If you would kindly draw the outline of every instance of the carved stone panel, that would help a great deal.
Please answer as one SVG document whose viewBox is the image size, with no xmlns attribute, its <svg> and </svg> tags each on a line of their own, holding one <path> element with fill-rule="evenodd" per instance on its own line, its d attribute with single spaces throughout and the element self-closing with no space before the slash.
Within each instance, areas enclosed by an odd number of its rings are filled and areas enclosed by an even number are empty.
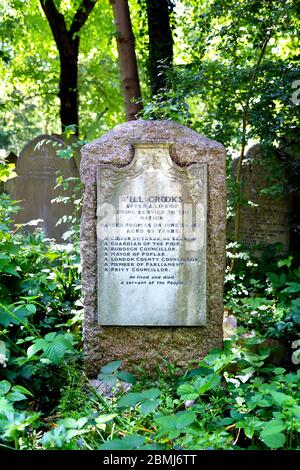
<svg viewBox="0 0 300 470">
<path fill-rule="evenodd" d="M 170 144 L 164 143 L 148 144 L 136 143 L 134 159 L 128 166 L 118 167 L 108 164 L 99 165 L 97 183 L 98 305 L 98 321 L 100 325 L 187 326 L 204 325 L 206 320 L 206 211 L 207 189 L 207 164 L 196 163 L 184 168 L 177 165 L 171 160 L 169 153 Z"/>
</svg>

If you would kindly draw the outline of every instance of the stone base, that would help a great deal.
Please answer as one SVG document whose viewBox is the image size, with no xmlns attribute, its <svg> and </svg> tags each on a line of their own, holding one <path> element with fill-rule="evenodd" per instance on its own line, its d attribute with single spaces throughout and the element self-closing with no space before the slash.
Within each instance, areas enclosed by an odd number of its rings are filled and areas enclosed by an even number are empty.
<svg viewBox="0 0 300 470">
<path fill-rule="evenodd" d="M 153 327 L 144 328 L 140 327 L 106 327 L 94 329 L 92 335 L 86 332 L 85 339 L 85 368 L 89 377 L 97 377 L 101 367 L 114 360 L 122 360 L 124 369 L 134 372 L 135 366 L 143 367 L 148 372 L 154 371 L 158 367 L 165 367 L 164 359 L 185 370 L 191 361 L 199 361 L 208 353 L 210 349 L 217 347 L 222 347 L 223 339 L 222 326 L 222 322 L 209 331 L 215 333 L 208 336 L 206 327 L 165 328 Z"/>
</svg>

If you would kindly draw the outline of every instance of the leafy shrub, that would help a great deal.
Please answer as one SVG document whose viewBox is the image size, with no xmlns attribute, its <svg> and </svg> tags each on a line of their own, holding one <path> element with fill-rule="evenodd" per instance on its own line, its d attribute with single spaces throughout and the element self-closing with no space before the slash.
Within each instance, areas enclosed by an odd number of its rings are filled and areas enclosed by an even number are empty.
<svg viewBox="0 0 300 470">
<path fill-rule="evenodd" d="M 257 258 L 245 251 L 238 251 L 235 255 L 238 261 L 235 265 L 235 272 L 227 271 L 225 283 L 226 299 L 226 307 L 229 312 L 236 314 L 239 324 L 247 328 L 253 328 L 257 334 L 277 339 L 289 345 L 299 337 L 300 313 L 300 268 L 296 257 L 284 255 L 277 251 L 280 247 L 276 246 L 271 246 Z M 229 251 L 229 257 L 233 252 Z"/>
<path fill-rule="evenodd" d="M 300 271 L 296 259 L 291 255 L 284 257 L 274 248 L 257 259 L 251 253 L 235 250 L 235 271 L 227 271 L 225 288 L 226 310 L 237 317 L 239 327 L 231 341 L 226 341 L 224 350 L 212 350 L 195 368 L 180 375 L 177 367 L 162 358 L 162 366 L 151 378 L 139 367 L 134 374 L 121 370 L 122 360 L 115 361 L 102 367 L 98 376 L 99 382 L 109 387 L 110 392 L 105 395 L 91 387 L 82 370 L 81 335 L 82 306 L 77 231 L 73 231 L 74 243 L 59 245 L 47 241 L 40 230 L 26 236 L 20 227 L 12 227 L 11 214 L 17 210 L 17 204 L 2 194 L 0 204 L 2 220 L 0 227 L 0 364 L 2 379 L 0 383 L 0 446 L 17 449 L 263 449 L 299 449 L 300 425 L 300 374 L 296 367 L 298 360 Z M 272 340 L 289 345 L 288 360 L 275 365 Z"/>
</svg>

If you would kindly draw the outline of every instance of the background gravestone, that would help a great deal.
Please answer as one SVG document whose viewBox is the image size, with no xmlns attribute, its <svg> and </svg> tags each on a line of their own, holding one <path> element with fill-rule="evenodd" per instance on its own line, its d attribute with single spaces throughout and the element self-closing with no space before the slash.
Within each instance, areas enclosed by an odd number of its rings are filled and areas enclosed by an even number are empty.
<svg viewBox="0 0 300 470">
<path fill-rule="evenodd" d="M 73 205 L 70 203 L 51 203 L 51 200 L 59 196 L 70 196 L 72 191 L 72 184 L 66 192 L 61 188 L 55 189 L 57 172 L 61 172 L 65 179 L 71 177 L 78 177 L 79 173 L 74 158 L 68 160 L 57 157 L 56 152 L 66 146 L 65 142 L 60 138 L 56 136 L 44 135 L 40 135 L 26 144 L 17 160 L 16 167 L 17 177 L 10 180 L 5 184 L 5 188 L 12 198 L 18 200 L 22 209 L 14 216 L 14 223 L 27 223 L 33 220 L 41 219 L 44 221 L 38 224 L 43 228 L 47 237 L 60 241 L 63 234 L 68 228 L 68 224 L 64 223 L 56 225 L 57 221 L 64 215 L 71 215 L 73 210 Z M 23 227 L 28 231 L 32 230 L 32 225 Z"/>
<path fill-rule="evenodd" d="M 270 195 L 262 194 L 261 190 L 268 188 L 270 184 L 276 163 L 276 159 L 273 155 L 273 164 L 263 165 L 263 157 L 261 145 L 257 144 L 252 147 L 248 150 L 242 171 L 242 195 L 245 201 L 251 201 L 252 205 L 241 205 L 239 240 L 243 242 L 250 246 L 254 246 L 258 244 L 267 245 L 267 244 L 282 243 L 284 251 L 288 251 L 290 234 L 289 223 L 289 215 L 291 208 L 291 201 L 289 195 L 277 197 Z M 238 163 L 238 159 L 234 163 L 235 174 Z"/>
<path fill-rule="evenodd" d="M 128 367 L 137 364 L 142 365 L 149 369 L 162 362 L 162 357 L 184 368 L 190 360 L 202 358 L 213 347 L 221 347 L 223 338 L 222 326 L 223 316 L 223 283 L 225 259 L 225 225 L 226 200 L 225 177 L 225 149 L 218 143 L 210 140 L 183 126 L 171 121 L 144 121 L 140 120 L 126 123 L 118 126 L 105 135 L 82 148 L 81 177 L 85 190 L 81 226 L 81 253 L 83 272 L 84 310 L 85 310 L 84 333 L 85 356 L 87 372 L 91 377 L 97 375 L 101 366 L 113 360 L 123 359 Z M 177 322 L 173 295 L 169 295 L 166 288 L 164 301 L 166 306 L 169 298 L 174 308 L 174 317 L 163 323 L 161 319 L 150 319 L 144 315 L 143 301 L 145 304 L 145 310 L 149 309 L 149 299 L 141 295 L 138 302 L 134 307 L 135 313 L 139 312 L 139 326 L 131 326 L 134 320 L 128 319 L 128 326 L 118 326 L 119 319 L 117 313 L 121 286 L 116 290 L 116 281 L 102 283 L 105 267 L 105 250 L 98 239 L 98 260 L 97 256 L 97 187 L 98 189 L 98 208 L 103 198 L 111 202 L 114 195 L 129 197 L 134 193 L 133 188 L 144 187 L 143 194 L 147 194 L 147 185 L 143 179 L 142 187 L 140 181 L 147 167 L 159 170 L 152 178 L 159 183 L 162 159 L 166 162 L 168 157 L 169 153 L 168 166 L 177 166 L 173 176 L 175 186 L 181 181 L 178 175 L 181 171 L 189 182 L 185 188 L 190 188 L 187 193 L 191 195 L 191 187 L 203 203 L 207 197 L 207 211 L 205 219 L 207 238 L 205 260 L 201 259 L 200 269 L 207 273 L 199 273 L 195 264 L 191 264 L 182 277 L 182 281 L 187 289 L 184 299 L 178 297 L 178 302 L 187 313 L 193 310 L 191 306 L 196 298 L 200 307 L 205 302 L 205 317 L 200 321 L 188 322 L 184 324 L 193 326 L 182 326 L 182 318 Z M 194 281 L 190 278 L 195 274 L 200 283 L 205 278 L 205 292 L 194 298 L 186 286 Z M 131 193 L 126 193 L 128 186 L 118 179 L 123 169 L 128 178 L 128 171 L 133 171 L 130 182 Z M 158 290 L 155 297 L 155 289 L 152 293 L 153 304 L 160 308 L 157 300 L 162 292 Z M 127 303 L 131 305 L 130 291 L 124 284 L 124 289 L 127 293 Z M 139 286 L 135 284 L 131 292 L 138 297 Z M 101 323 L 106 308 L 107 320 L 104 327 Z M 113 322 L 116 317 L 115 326 L 108 326 L 110 314 Z M 125 269 L 137 266 L 134 259 Z M 122 253 L 119 245 L 114 255 Z M 126 278 L 118 277 L 120 284 Z M 111 305 L 110 309 L 104 306 L 105 302 Z M 165 326 L 144 326 L 157 324 Z M 126 294 L 122 299 L 126 304 Z M 116 300 L 113 308 L 112 298 Z M 157 265 L 162 266 L 160 259 Z"/>
</svg>

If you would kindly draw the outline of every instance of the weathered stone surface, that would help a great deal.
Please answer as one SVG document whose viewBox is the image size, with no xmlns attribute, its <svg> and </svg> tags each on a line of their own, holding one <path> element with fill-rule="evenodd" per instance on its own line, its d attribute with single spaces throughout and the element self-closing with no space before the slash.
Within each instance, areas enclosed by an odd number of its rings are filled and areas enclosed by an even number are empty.
<svg viewBox="0 0 300 470">
<path fill-rule="evenodd" d="M 169 153 L 170 143 L 134 143 L 134 158 L 130 164 L 122 167 L 106 164 L 99 165 L 97 191 L 97 207 L 98 323 L 103 326 L 197 326 L 206 324 L 206 249 L 207 195 L 207 164 L 198 163 L 182 168 L 173 162 Z"/>
<path fill-rule="evenodd" d="M 133 367 L 136 363 L 150 369 L 162 362 L 162 357 L 182 367 L 186 366 L 189 361 L 198 359 L 204 356 L 210 348 L 222 345 L 223 295 L 223 284 L 225 257 L 226 205 L 225 170 L 225 152 L 221 145 L 208 139 L 185 127 L 170 121 L 143 121 L 139 120 L 119 125 L 107 134 L 82 148 L 81 178 L 85 188 L 81 227 L 81 246 L 85 316 L 84 325 L 84 337 L 86 368 L 89 376 L 95 376 L 101 366 L 112 360 L 123 359 L 127 367 Z M 96 227 L 97 195 L 97 169 L 99 164 L 108 163 L 118 166 L 126 166 L 133 160 L 135 142 L 152 144 L 166 142 L 170 143 L 170 154 L 173 161 L 183 169 L 194 163 L 207 164 L 207 269 L 206 274 L 207 316 L 206 325 L 197 327 L 136 327 L 100 326 L 97 322 L 97 246 Z M 141 315 L 144 305 L 140 305 Z"/>
<path fill-rule="evenodd" d="M 278 163 L 273 155 L 273 163 L 264 164 L 264 157 L 262 148 L 260 144 L 256 144 L 248 150 L 243 166 L 242 175 L 242 196 L 245 201 L 250 201 L 250 204 L 241 206 L 239 240 L 250 246 L 254 246 L 258 244 L 264 245 L 278 243 L 283 244 L 283 251 L 288 251 L 289 247 L 290 228 L 289 227 L 289 215 L 291 208 L 291 201 L 289 196 L 276 196 L 261 193 L 261 191 L 270 187 L 274 172 Z M 238 159 L 234 163 L 234 171 L 237 172 Z M 229 227 L 229 235 L 233 229 Z"/>
<path fill-rule="evenodd" d="M 20 201 L 19 205 L 23 208 L 16 215 L 14 219 L 15 223 L 27 223 L 33 220 L 41 219 L 44 221 L 39 223 L 39 227 L 43 228 L 47 237 L 60 241 L 63 234 L 68 228 L 69 224 L 63 223 L 57 226 L 56 223 L 63 215 L 71 215 L 73 210 L 72 204 L 56 203 L 50 203 L 53 199 L 59 196 L 70 196 L 72 191 L 72 184 L 68 190 L 64 191 L 60 188 L 55 189 L 57 172 L 63 174 L 65 178 L 78 177 L 79 175 L 74 159 L 69 160 L 58 158 L 56 152 L 66 146 L 65 142 L 57 136 L 47 135 L 40 135 L 26 144 L 17 160 L 16 167 L 17 177 L 8 181 L 5 185 L 5 190 L 10 194 L 12 198 Z M 34 227 L 29 225 L 24 228 L 29 231 Z"/>
</svg>

